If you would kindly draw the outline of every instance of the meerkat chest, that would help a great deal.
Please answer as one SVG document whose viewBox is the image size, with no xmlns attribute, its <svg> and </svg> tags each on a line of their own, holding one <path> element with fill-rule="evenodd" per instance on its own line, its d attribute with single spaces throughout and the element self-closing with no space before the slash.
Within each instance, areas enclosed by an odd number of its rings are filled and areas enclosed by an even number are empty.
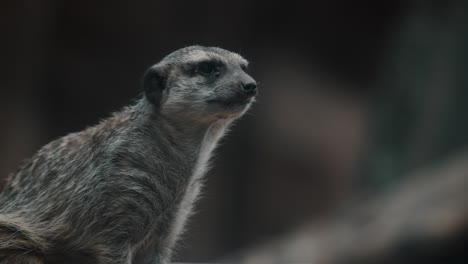
<svg viewBox="0 0 468 264">
<path fill-rule="evenodd" d="M 191 178 L 190 178 L 184 194 L 178 206 L 174 215 L 174 219 L 168 239 L 170 244 L 175 243 L 178 237 L 183 231 L 185 223 L 192 211 L 193 205 L 202 188 L 202 178 L 206 172 L 209 166 L 209 161 L 213 151 L 215 148 L 218 141 L 224 133 L 224 126 L 219 127 L 212 127 L 206 134 L 202 142 L 198 151 L 196 161 L 193 168 Z"/>
<path fill-rule="evenodd" d="M 181 233 L 183 233 L 186 220 L 190 217 L 194 203 L 202 188 L 202 180 L 203 176 L 207 170 L 212 151 L 213 151 L 219 138 L 205 137 L 197 153 L 190 177 L 187 182 L 183 195 L 176 202 L 176 207 L 166 212 L 167 215 L 163 217 L 164 221 L 160 223 L 161 227 L 154 229 L 159 231 L 162 226 L 165 231 L 161 234 L 150 232 L 139 244 L 134 246 L 135 258 L 140 259 L 155 254 L 154 249 L 149 245 L 159 245 L 159 250 L 163 252 L 173 247 L 177 241 Z"/>
</svg>

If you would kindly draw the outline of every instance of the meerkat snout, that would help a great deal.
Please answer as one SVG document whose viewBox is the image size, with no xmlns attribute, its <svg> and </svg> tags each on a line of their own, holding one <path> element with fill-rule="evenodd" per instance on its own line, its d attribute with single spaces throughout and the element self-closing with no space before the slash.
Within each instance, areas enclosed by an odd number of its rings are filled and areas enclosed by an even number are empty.
<svg viewBox="0 0 468 264">
<path fill-rule="evenodd" d="M 252 97 L 256 95 L 257 93 L 257 82 L 249 75 L 244 72 L 242 72 L 242 76 L 240 80 L 240 87 L 244 95 L 248 97 Z M 246 69 L 242 70 L 245 71 L 245 70 Z"/>
<path fill-rule="evenodd" d="M 247 96 L 252 96 L 256 95 L 257 91 L 257 83 L 255 82 L 251 82 L 243 84 L 242 83 L 242 87 Z"/>
</svg>

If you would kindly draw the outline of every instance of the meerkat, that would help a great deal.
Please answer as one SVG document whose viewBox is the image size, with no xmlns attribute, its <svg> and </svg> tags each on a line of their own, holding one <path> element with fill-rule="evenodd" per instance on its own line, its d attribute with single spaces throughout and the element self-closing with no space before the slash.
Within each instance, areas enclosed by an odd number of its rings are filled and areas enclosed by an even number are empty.
<svg viewBox="0 0 468 264">
<path fill-rule="evenodd" d="M 11 176 L 0 195 L 0 263 L 20 263 L 49 264 L 68 263 L 131 264 L 168 263 L 174 246 L 192 210 L 192 206 L 200 190 L 212 151 L 231 123 L 247 111 L 257 94 L 257 82 L 245 71 L 249 63 L 238 54 L 216 47 L 191 46 L 173 52 L 147 70 L 143 78 L 143 94 L 135 103 L 96 125 L 78 133 L 73 133 L 48 144 Z"/>
</svg>

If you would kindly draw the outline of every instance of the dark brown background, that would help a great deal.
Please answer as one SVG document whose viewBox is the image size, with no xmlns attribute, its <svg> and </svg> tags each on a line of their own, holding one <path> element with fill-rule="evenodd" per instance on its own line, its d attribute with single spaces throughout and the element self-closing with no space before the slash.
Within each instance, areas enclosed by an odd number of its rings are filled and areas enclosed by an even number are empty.
<svg viewBox="0 0 468 264">
<path fill-rule="evenodd" d="M 430 164 L 466 146 L 468 108 L 464 106 L 467 58 L 467 6 L 461 1 L 291 1 L 281 2 L 240 0 L 232 1 L 121 1 L 99 1 L 18 0 L 0 2 L 0 175 L 6 176 L 22 159 L 32 155 L 40 146 L 55 138 L 93 124 L 129 103 L 139 92 L 140 77 L 145 69 L 173 50 L 192 44 L 217 46 L 238 52 L 251 61 L 252 74 L 261 84 L 258 102 L 223 141 L 207 181 L 207 186 L 178 254 L 179 261 L 207 261 L 231 254 L 237 250 L 280 235 L 346 205 L 347 201 L 391 188 L 404 172 Z"/>
</svg>

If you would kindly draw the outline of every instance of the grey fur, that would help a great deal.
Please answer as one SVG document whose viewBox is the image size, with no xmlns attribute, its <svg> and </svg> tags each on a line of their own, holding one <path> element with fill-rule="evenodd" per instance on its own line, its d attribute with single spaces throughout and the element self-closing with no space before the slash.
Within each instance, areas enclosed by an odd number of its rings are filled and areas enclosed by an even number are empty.
<svg viewBox="0 0 468 264">
<path fill-rule="evenodd" d="M 149 69 L 144 78 L 145 95 L 133 105 L 94 126 L 83 131 L 65 136 L 46 145 L 16 173 L 11 175 L 0 196 L 0 263 L 160 263 L 168 263 L 173 249 L 202 185 L 202 180 L 211 152 L 231 122 L 242 115 L 249 107 L 256 92 L 245 95 L 244 85 L 256 82 L 242 70 L 248 62 L 237 54 L 218 48 L 191 46 L 174 52 Z M 200 65 L 204 61 L 214 61 L 219 64 L 215 71 L 203 70 Z"/>
</svg>

